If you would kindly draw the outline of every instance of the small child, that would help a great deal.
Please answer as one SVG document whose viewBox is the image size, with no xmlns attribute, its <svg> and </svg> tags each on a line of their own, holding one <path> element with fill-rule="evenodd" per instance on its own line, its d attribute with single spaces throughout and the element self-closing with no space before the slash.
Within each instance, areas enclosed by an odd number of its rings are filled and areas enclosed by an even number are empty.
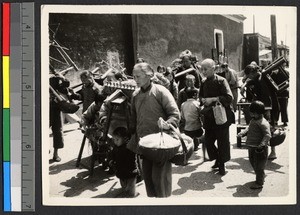
<svg viewBox="0 0 300 215">
<path fill-rule="evenodd" d="M 253 168 L 256 175 L 256 180 L 254 184 L 249 188 L 254 189 L 262 189 L 263 187 L 265 175 L 264 171 L 266 164 L 268 156 L 268 143 L 271 137 L 270 126 L 269 122 L 263 117 L 265 111 L 265 107 L 263 103 L 259 101 L 255 101 L 250 104 L 249 110 L 250 108 L 250 115 L 252 119 L 251 120 L 248 128 L 238 134 L 238 138 L 247 135 L 246 145 L 248 146 L 249 160 Z"/>
<path fill-rule="evenodd" d="M 178 96 L 177 104 L 179 109 L 181 109 L 181 107 L 182 103 L 186 101 L 187 99 L 186 90 L 190 88 L 193 89 L 197 90 L 197 95 L 199 91 L 199 89 L 195 87 L 195 76 L 190 74 L 188 74 L 185 79 L 186 79 L 185 82 L 185 87 L 179 91 Z"/>
<path fill-rule="evenodd" d="M 137 196 L 135 184 L 136 184 L 136 177 L 138 174 L 136 159 L 136 155 L 131 151 L 126 146 L 130 138 L 130 135 L 125 127 L 118 127 L 113 131 L 112 136 L 115 146 L 113 150 L 113 159 L 115 163 L 116 171 L 116 176 L 120 179 L 120 183 L 123 190 L 122 194 L 121 192 L 121 197 L 130 198 L 135 197 Z"/>
<path fill-rule="evenodd" d="M 187 100 L 181 106 L 181 126 L 183 129 L 185 134 L 193 138 L 194 142 L 194 150 L 197 150 L 199 144 L 197 139 L 203 135 L 202 122 L 200 116 L 200 102 L 196 100 L 197 94 L 198 94 L 198 90 L 194 88 L 187 88 L 185 92 L 186 92 Z"/>
</svg>

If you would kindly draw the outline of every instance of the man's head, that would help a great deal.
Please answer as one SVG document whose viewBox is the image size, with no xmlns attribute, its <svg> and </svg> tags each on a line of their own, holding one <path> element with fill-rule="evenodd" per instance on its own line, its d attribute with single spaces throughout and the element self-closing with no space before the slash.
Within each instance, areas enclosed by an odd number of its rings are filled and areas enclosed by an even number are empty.
<svg viewBox="0 0 300 215">
<path fill-rule="evenodd" d="M 159 73 L 163 73 L 167 70 L 166 69 L 163 65 L 159 65 L 157 68 L 157 72 Z"/>
<path fill-rule="evenodd" d="M 150 65 L 147 63 L 139 63 L 135 65 L 133 69 L 133 75 L 134 79 L 136 82 L 138 87 L 146 87 L 150 84 L 152 77 L 153 79 L 154 73 L 154 72 Z"/>
<path fill-rule="evenodd" d="M 191 67 L 192 62 L 192 58 L 194 58 L 194 56 L 193 56 L 191 51 L 190 50 L 187 50 L 183 51 L 180 55 L 181 63 L 184 68 L 186 68 L 186 69 Z"/>
<path fill-rule="evenodd" d="M 146 61 L 142 58 L 137 58 L 137 63 L 142 63 Z"/>
<path fill-rule="evenodd" d="M 90 71 L 86 70 L 85 70 L 81 72 L 80 77 L 81 80 L 84 85 L 87 86 L 91 85 L 94 81 L 93 77 Z"/>
<path fill-rule="evenodd" d="M 203 74 L 204 77 L 208 78 L 213 76 L 215 72 L 215 62 L 211 59 L 208 58 L 204 60 L 201 63 L 201 70 Z"/>
<path fill-rule="evenodd" d="M 266 68 L 268 65 L 268 61 L 266 60 L 261 60 L 261 66 L 262 68 Z"/>
<path fill-rule="evenodd" d="M 222 73 L 223 72 L 227 72 L 228 70 L 228 64 L 227 63 L 223 63 L 221 66 Z"/>
<path fill-rule="evenodd" d="M 195 76 L 190 74 L 186 76 L 186 82 L 185 80 L 186 87 L 192 88 L 196 87 L 194 86 L 195 84 Z"/>
<path fill-rule="evenodd" d="M 245 77 L 249 79 L 253 79 L 259 74 L 258 67 L 254 66 L 256 65 L 250 64 L 246 66 L 244 70 Z"/>
<path fill-rule="evenodd" d="M 164 74 L 165 77 L 170 81 L 174 80 L 175 76 L 174 72 L 173 72 L 171 67 L 167 67 L 166 70 L 166 72 Z"/>
</svg>

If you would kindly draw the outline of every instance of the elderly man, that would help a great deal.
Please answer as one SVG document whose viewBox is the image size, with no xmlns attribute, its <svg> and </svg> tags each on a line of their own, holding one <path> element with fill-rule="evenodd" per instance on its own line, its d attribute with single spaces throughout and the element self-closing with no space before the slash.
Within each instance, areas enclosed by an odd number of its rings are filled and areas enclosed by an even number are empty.
<svg viewBox="0 0 300 215">
<path fill-rule="evenodd" d="M 201 68 L 203 75 L 206 79 L 200 87 L 199 95 L 199 99 L 202 105 L 204 105 L 202 112 L 204 116 L 203 126 L 205 130 L 205 139 L 207 150 L 210 160 L 216 160 L 212 168 L 218 168 L 221 175 L 225 175 L 225 162 L 230 161 L 230 152 L 229 131 L 229 127 L 234 121 L 234 115 L 230 107 L 233 97 L 228 83 L 225 78 L 219 76 L 215 74 L 215 62 L 211 59 L 205 59 L 201 64 Z M 213 112 L 213 106 L 219 101 L 224 106 L 226 110 L 227 120 L 228 121 L 221 125 L 216 124 Z M 214 145 L 217 139 L 217 147 Z"/>
<path fill-rule="evenodd" d="M 159 132 L 161 125 L 165 130 L 170 129 L 169 124 L 176 126 L 178 125 L 180 118 L 180 113 L 173 97 L 169 91 L 164 87 L 160 85 L 154 84 L 151 81 L 155 73 L 148 63 L 139 63 L 134 66 L 133 72 L 133 76 L 139 88 L 133 93 L 131 105 L 131 112 L 132 116 L 131 125 L 134 129 L 131 131 L 137 135 L 137 140 L 147 135 Z M 172 176 L 171 167 L 171 163 L 167 161 L 163 163 L 158 163 L 143 157 L 142 168 L 147 194 L 150 197 L 167 197 L 171 195 Z"/>
</svg>

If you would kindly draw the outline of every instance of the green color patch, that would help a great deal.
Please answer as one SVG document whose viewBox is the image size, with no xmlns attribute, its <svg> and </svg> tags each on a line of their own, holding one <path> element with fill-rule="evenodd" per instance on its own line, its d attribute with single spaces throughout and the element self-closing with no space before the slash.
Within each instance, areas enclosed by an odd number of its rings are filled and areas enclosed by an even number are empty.
<svg viewBox="0 0 300 215">
<path fill-rule="evenodd" d="M 5 109 L 4 107 L 3 112 L 3 161 L 5 162 L 10 161 L 10 109 Z"/>
</svg>

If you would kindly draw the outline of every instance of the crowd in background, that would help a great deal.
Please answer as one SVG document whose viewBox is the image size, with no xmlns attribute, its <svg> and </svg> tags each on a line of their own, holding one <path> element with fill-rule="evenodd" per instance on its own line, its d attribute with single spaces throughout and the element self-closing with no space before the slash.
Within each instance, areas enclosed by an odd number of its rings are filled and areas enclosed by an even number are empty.
<svg viewBox="0 0 300 215">
<path fill-rule="evenodd" d="M 230 160 L 230 150 L 229 131 L 230 125 L 236 123 L 235 118 L 239 97 L 242 102 L 248 102 L 252 105 L 243 108 L 243 114 L 250 129 L 243 131 L 239 136 L 249 135 L 246 143 L 249 147 L 249 158 L 257 177 L 256 183 L 253 189 L 261 189 L 264 182 L 264 167 L 267 159 L 276 159 L 275 147 L 271 147 L 271 154 L 261 159 L 258 155 L 257 149 L 264 150 L 263 153 L 268 154 L 267 147 L 271 134 L 272 129 L 278 125 L 280 113 L 284 127 L 288 122 L 287 109 L 289 93 L 287 89 L 279 93 L 275 93 L 263 76 L 262 69 L 254 61 L 246 67 L 243 73 L 239 73 L 229 67 L 227 62 L 220 64 L 211 59 L 206 59 L 201 62 L 197 62 L 197 58 L 188 49 L 179 54 L 180 66 L 169 66 L 159 65 L 156 71 L 147 63 L 147 59 L 139 58 L 132 72 L 137 87 L 128 101 L 130 112 L 130 122 L 128 127 L 127 119 L 124 115 L 115 113 L 109 132 L 112 137 L 115 146 L 112 152 L 116 173 L 124 190 L 124 197 L 136 197 L 135 186 L 137 175 L 144 179 L 148 197 L 167 197 L 171 195 L 172 174 L 170 161 L 158 163 L 148 159 L 139 153 L 137 145 L 140 139 L 150 134 L 157 133 L 163 130 L 169 130 L 171 125 L 180 129 L 180 131 L 194 140 L 194 150 L 198 149 L 200 142 L 204 143 L 210 160 L 215 162 L 212 168 L 217 169 L 220 175 L 226 175 L 226 162 Z M 54 72 L 50 80 L 50 85 L 56 90 L 62 94 L 68 95 L 69 100 L 83 100 L 82 118 L 79 123 L 84 128 L 96 124 L 98 137 L 102 135 L 106 121 L 111 108 L 109 103 L 105 102 L 107 97 L 111 95 L 112 91 L 104 86 L 97 83 L 89 71 L 83 71 L 80 75 L 83 86 L 79 93 L 67 90 L 70 84 L 66 78 Z M 53 133 L 53 161 L 62 161 L 58 154 L 58 149 L 63 148 L 63 141 L 62 122 L 60 116 L 61 111 L 57 105 L 57 99 L 51 93 L 50 102 L 50 123 Z M 220 104 L 225 108 L 227 121 L 222 124 L 216 122 L 213 108 Z M 113 71 L 106 77 L 113 82 L 127 79 L 123 74 Z M 260 134 L 255 136 L 256 132 Z"/>
</svg>

